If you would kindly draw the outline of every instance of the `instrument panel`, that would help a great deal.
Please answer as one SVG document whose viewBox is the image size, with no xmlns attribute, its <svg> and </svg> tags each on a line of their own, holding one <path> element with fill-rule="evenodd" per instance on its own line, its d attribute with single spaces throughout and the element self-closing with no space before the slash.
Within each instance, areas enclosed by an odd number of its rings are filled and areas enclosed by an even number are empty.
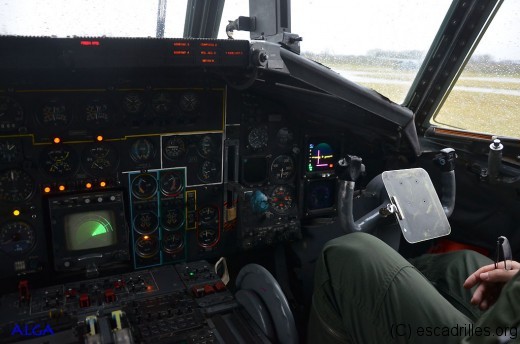
<svg viewBox="0 0 520 344">
<path fill-rule="evenodd" d="M 249 94 L 227 93 L 226 88 L 156 89 L 148 86 L 129 90 L 74 89 L 63 91 L 26 90 L 3 96 L 4 128 L 11 128 L 0 136 L 0 202 L 3 206 L 0 228 L 0 251 L 9 261 L 2 269 L 4 275 L 31 275 L 37 272 L 91 270 L 95 274 L 100 265 L 108 264 L 107 256 L 115 263 L 127 262 L 135 270 L 185 261 L 208 259 L 240 250 L 252 250 L 301 238 L 301 221 L 309 217 L 333 215 L 335 211 L 336 177 L 334 171 L 334 161 L 341 152 L 342 140 L 328 136 L 311 135 L 295 122 L 289 109 L 280 104 Z M 226 122 L 227 102 L 238 102 L 239 126 Z M 67 247 L 67 242 L 79 241 L 76 237 L 98 237 L 89 244 Z M 73 219 L 78 232 L 60 218 Z M 125 239 L 108 235 L 110 231 L 124 233 Z M 103 251 L 104 258 L 96 255 L 95 251 Z M 105 244 L 98 243 L 105 236 Z"/>
<path fill-rule="evenodd" d="M 0 85 L 0 257 L 5 263 L 0 268 L 2 278 L 55 278 L 54 274 L 83 274 L 92 277 L 107 270 L 125 267 L 129 270 L 146 269 L 173 263 L 215 258 L 245 250 L 253 250 L 301 239 L 301 222 L 316 216 L 334 216 L 336 192 L 335 160 L 343 153 L 343 139 L 336 135 L 320 135 L 318 129 L 301 121 L 301 112 L 280 99 L 276 100 L 253 93 L 227 88 L 224 78 L 203 68 L 190 69 L 194 74 L 182 74 L 180 69 L 148 69 L 141 67 L 107 70 L 114 55 L 110 52 L 107 65 L 90 66 L 87 61 L 78 62 L 77 69 L 42 67 L 34 74 L 22 72 L 27 66 L 20 67 L 20 81 L 9 70 L 11 81 Z M 230 55 L 235 57 L 249 53 L 248 45 L 239 53 Z M 49 82 L 48 73 L 56 73 L 55 81 Z M 155 42 L 159 45 L 172 43 L 166 40 Z M 244 65 L 234 67 L 238 73 Z"/>
<path fill-rule="evenodd" d="M 24 90 L 2 97 L 4 133 L 0 137 L 0 202 L 3 206 L 0 228 L 0 250 L 9 260 L 1 273 L 18 276 L 53 270 L 97 269 L 107 256 L 117 262 L 128 261 L 134 270 L 177 262 L 211 258 L 238 250 L 256 249 L 282 242 L 298 240 L 301 236 L 301 222 L 303 218 L 335 214 L 336 183 L 334 162 L 341 150 L 341 139 L 325 136 L 308 135 L 296 124 L 289 110 L 280 104 L 249 94 L 231 93 L 236 99 L 230 100 L 225 88 L 157 89 L 148 86 L 129 90 L 71 89 L 62 91 Z M 93 255 L 99 244 L 85 245 L 76 250 L 69 247 L 67 256 L 55 250 L 60 236 L 70 241 L 78 240 L 73 236 L 95 237 L 98 226 L 103 235 L 111 230 L 125 233 L 127 240 L 109 236 L 105 258 Z M 233 130 L 225 123 L 226 103 L 239 100 L 240 125 Z M 72 218 L 82 231 L 74 232 L 59 217 Z M 67 205 L 67 212 L 56 206 L 59 202 Z M 123 253 L 120 244 L 128 245 L 128 254 Z M 62 248 L 67 251 L 67 244 L 62 242 Z M 118 201 L 110 200 L 115 194 Z"/>
<path fill-rule="evenodd" d="M 225 87 L 207 88 L 154 88 L 146 86 L 129 89 L 82 89 L 66 88 L 62 90 L 30 89 L 0 94 L 0 198 L 2 220 L 0 224 L 0 254 L 8 259 L 1 272 L 5 276 L 20 276 L 53 271 L 72 271 L 78 269 L 95 269 L 106 262 L 108 255 L 118 262 L 129 261 L 136 269 L 218 255 L 226 246 L 229 235 L 223 232 L 222 212 L 223 178 L 223 150 L 225 111 Z M 98 238 L 107 237 L 105 246 L 91 240 L 82 245 L 67 245 L 86 237 Z M 128 242 L 117 236 L 106 236 L 109 230 L 126 235 Z M 95 256 L 100 247 L 107 247 L 105 258 Z M 130 255 L 119 252 L 126 244 Z"/>
</svg>

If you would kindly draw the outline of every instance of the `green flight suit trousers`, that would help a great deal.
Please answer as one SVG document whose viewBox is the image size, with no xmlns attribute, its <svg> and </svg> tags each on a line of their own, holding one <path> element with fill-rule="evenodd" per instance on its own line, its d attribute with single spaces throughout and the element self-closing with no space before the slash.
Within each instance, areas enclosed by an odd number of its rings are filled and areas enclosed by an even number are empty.
<svg viewBox="0 0 520 344">
<path fill-rule="evenodd" d="M 458 251 L 442 254 L 427 254 L 409 261 L 376 237 L 363 233 L 353 233 L 329 241 L 325 246 L 317 263 L 312 304 L 310 315 L 307 339 L 308 343 L 458 343 L 498 343 L 499 335 L 506 339 L 516 339 L 516 328 L 519 324 L 520 302 L 520 274 L 507 284 L 495 306 L 483 314 L 477 307 L 469 304 L 473 291 L 461 287 L 466 278 L 480 267 L 492 263 L 491 259 L 472 251 Z M 506 307 L 505 314 L 500 307 Z"/>
</svg>

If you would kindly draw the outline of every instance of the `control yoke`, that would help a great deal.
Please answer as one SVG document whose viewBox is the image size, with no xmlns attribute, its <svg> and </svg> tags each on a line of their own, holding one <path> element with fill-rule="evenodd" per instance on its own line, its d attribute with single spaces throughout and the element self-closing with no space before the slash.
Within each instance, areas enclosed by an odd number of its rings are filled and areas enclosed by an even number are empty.
<svg viewBox="0 0 520 344">
<path fill-rule="evenodd" d="M 373 233 L 381 219 L 391 216 L 395 217 L 406 240 L 412 244 L 450 234 L 451 230 L 447 217 L 453 212 L 455 200 L 455 184 L 454 163 L 456 156 L 455 151 L 450 148 L 445 148 L 435 157 L 434 161 L 441 169 L 442 189 L 440 201 L 428 174 L 424 169 L 418 168 L 390 171 L 386 171 L 376 177 L 368 184 L 366 189 L 356 200 L 363 198 L 371 198 L 379 201 L 380 205 L 365 214 L 355 221 L 353 214 L 355 182 L 364 171 L 364 166 L 360 157 L 348 156 L 338 162 L 336 171 L 339 179 L 338 204 L 338 216 L 343 230 L 348 233 L 355 232 L 362 232 Z"/>
</svg>

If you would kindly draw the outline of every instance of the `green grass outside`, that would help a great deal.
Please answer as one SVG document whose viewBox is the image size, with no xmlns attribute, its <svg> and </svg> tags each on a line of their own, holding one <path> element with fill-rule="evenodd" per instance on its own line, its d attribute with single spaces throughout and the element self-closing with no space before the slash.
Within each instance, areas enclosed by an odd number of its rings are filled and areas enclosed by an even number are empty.
<svg viewBox="0 0 520 344">
<path fill-rule="evenodd" d="M 436 117 L 434 123 L 473 131 L 500 135 L 520 138 L 520 96 L 502 95 L 483 93 L 452 91 L 452 92 Z"/>
<path fill-rule="evenodd" d="M 520 138 L 520 96 L 478 92 L 463 91 L 455 89 L 451 93 L 432 123 L 443 126 L 463 129 L 467 130 Z M 353 72 L 355 76 L 366 77 L 372 79 L 384 79 L 404 81 L 408 81 L 406 85 L 378 82 L 358 82 L 362 85 L 375 90 L 383 95 L 396 102 L 401 103 L 413 81 L 415 73 L 407 71 L 397 71 L 391 68 L 348 64 L 328 64 L 332 69 Z M 479 74 L 474 72 L 464 72 L 455 86 L 471 87 L 489 89 L 498 89 L 520 91 L 520 75 L 495 75 L 483 73 Z M 465 79 L 465 78 L 502 78 L 513 79 L 512 82 L 504 81 Z"/>
</svg>

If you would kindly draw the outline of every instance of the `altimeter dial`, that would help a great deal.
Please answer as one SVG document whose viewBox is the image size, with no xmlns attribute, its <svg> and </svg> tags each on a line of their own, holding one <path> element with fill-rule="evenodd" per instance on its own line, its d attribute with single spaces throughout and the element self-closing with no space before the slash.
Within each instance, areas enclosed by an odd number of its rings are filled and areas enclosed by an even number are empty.
<svg viewBox="0 0 520 344">
<path fill-rule="evenodd" d="M 10 170 L 5 170 L 0 173 L 0 202 L 15 203 L 26 201 L 33 195 L 34 189 L 34 180 L 28 173 L 20 169 L 8 169 Z"/>
</svg>

